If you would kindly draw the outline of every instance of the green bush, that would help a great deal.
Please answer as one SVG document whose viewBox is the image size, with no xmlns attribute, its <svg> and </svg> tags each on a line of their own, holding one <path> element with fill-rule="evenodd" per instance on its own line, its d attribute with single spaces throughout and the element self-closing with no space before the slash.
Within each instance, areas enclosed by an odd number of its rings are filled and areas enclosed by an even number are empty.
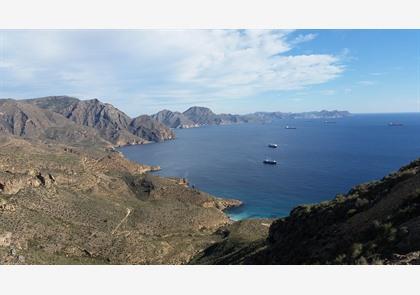
<svg viewBox="0 0 420 295">
<path fill-rule="evenodd" d="M 363 250 L 363 245 L 359 243 L 354 243 L 351 247 L 351 256 L 353 259 L 357 258 L 362 254 Z"/>
</svg>

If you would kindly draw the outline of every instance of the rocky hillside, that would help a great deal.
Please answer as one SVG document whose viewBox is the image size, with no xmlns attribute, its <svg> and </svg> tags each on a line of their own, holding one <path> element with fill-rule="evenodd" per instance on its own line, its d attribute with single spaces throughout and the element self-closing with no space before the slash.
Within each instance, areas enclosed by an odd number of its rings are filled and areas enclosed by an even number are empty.
<svg viewBox="0 0 420 295">
<path fill-rule="evenodd" d="M 136 143 L 144 143 L 148 141 L 160 141 L 175 138 L 174 133 L 165 126 L 156 122 L 151 117 L 147 120 L 143 117 L 142 121 L 132 119 L 124 113 L 110 104 L 103 103 L 96 99 L 88 100 L 80 100 L 72 97 L 62 96 L 47 97 L 27 100 L 25 102 L 44 109 L 61 114 L 66 118 L 80 125 L 87 126 L 96 129 L 101 136 L 106 140 L 118 145 L 122 145 Z M 143 122 L 147 123 L 143 126 L 139 126 Z M 138 132 L 141 128 L 142 132 Z M 137 128 L 132 128 L 133 125 Z"/>
<path fill-rule="evenodd" d="M 419 159 L 380 180 L 356 186 L 345 195 L 337 195 L 335 199 L 317 204 L 299 206 L 292 210 L 289 216 L 273 222 L 265 239 L 260 236 L 249 243 L 237 243 L 238 235 L 231 237 L 228 231 L 223 241 L 211 246 L 196 257 L 192 262 L 196 263 L 243 264 L 420 264 L 420 159 Z M 234 245 L 229 247 L 225 245 Z"/>
<path fill-rule="evenodd" d="M 325 110 L 312 112 L 296 113 L 270 112 L 257 112 L 245 115 L 227 114 L 216 114 L 208 108 L 195 106 L 190 108 L 182 113 L 178 112 L 174 112 L 167 110 L 163 110 L 151 116 L 169 128 L 189 128 L 210 125 L 223 125 L 243 123 L 263 123 L 270 122 L 274 120 L 285 119 L 335 119 L 350 116 L 351 114 L 346 111 L 329 111 Z"/>
<path fill-rule="evenodd" d="M 144 173 L 154 168 L 127 161 L 120 153 L 108 148 L 76 147 L 62 143 L 45 144 L 8 136 L 0 136 L 0 264 L 177 264 L 186 263 L 201 250 L 220 240 L 214 233 L 219 227 L 232 223 L 222 211 L 229 206 L 239 205 L 237 200 L 222 200 L 188 187 L 185 180 L 173 178 L 162 178 Z"/>
</svg>

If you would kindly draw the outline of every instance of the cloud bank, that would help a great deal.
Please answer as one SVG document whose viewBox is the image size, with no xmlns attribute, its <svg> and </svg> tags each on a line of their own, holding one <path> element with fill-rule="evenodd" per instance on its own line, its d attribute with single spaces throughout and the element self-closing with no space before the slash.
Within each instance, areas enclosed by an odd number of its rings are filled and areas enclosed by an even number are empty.
<svg viewBox="0 0 420 295">
<path fill-rule="evenodd" d="M 299 89 L 327 82 L 339 76 L 344 70 L 340 57 L 330 54 L 297 54 L 292 52 L 295 47 L 304 42 L 310 42 L 317 37 L 313 34 L 297 34 L 291 31 L 269 30 L 135 30 L 133 31 L 0 31 L 0 97 L 33 97 L 45 95 L 63 94 L 74 95 L 83 98 L 104 98 L 114 104 L 142 108 L 146 111 L 166 105 L 187 104 L 197 104 L 214 99 L 226 100 L 263 95 L 268 92 Z"/>
</svg>

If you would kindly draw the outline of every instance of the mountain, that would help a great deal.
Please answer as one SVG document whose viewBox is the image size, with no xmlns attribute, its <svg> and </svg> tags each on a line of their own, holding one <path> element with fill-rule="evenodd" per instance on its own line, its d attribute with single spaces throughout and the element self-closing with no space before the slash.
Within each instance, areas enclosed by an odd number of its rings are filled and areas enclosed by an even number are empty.
<svg viewBox="0 0 420 295">
<path fill-rule="evenodd" d="M 94 129 L 79 125 L 67 119 L 61 115 L 47 110 L 41 109 L 35 106 L 21 101 L 17 101 L 10 99 L 2 99 L 0 102 L 0 134 L 8 134 L 30 139 L 35 139 L 43 141 L 53 140 L 61 142 L 86 143 L 107 145 L 106 141 L 100 137 Z"/>
<path fill-rule="evenodd" d="M 325 110 L 319 111 L 299 113 L 267 112 L 257 112 L 243 115 L 231 114 L 216 114 L 210 109 L 205 107 L 193 106 L 182 113 L 178 112 L 174 112 L 167 110 L 163 110 L 151 116 L 166 126 L 172 128 L 188 128 L 209 125 L 223 125 L 243 123 L 263 123 L 270 122 L 274 120 L 285 119 L 333 119 L 345 117 L 352 115 L 347 111 L 340 111 L 336 110 L 330 111 Z"/>
<path fill-rule="evenodd" d="M 130 117 L 110 104 L 103 103 L 96 99 L 88 100 L 80 100 L 76 98 L 64 96 L 53 96 L 26 100 L 25 102 L 35 105 L 43 109 L 46 109 L 60 114 L 72 121 L 80 125 L 88 126 L 96 129 L 103 138 L 117 145 L 122 145 L 134 143 L 144 143 L 151 140 L 160 141 L 174 138 L 174 134 L 165 126 L 156 122 L 156 124 L 147 123 L 140 133 L 133 132 L 131 125 L 136 124 L 137 130 L 141 127 L 138 122 L 134 123 Z M 143 119 L 140 123 L 147 121 Z"/>
<path fill-rule="evenodd" d="M 351 115 L 348 111 L 341 111 L 335 110 L 331 111 L 325 110 L 320 111 L 307 112 L 299 113 L 292 113 L 291 116 L 296 119 L 333 119 L 347 117 Z"/>
<path fill-rule="evenodd" d="M 209 108 L 201 107 L 193 106 L 195 107 L 190 107 L 190 108 L 183 112 L 183 115 L 193 122 L 199 125 L 206 125 L 219 124 L 220 120 L 216 114 L 212 112 Z"/>
<path fill-rule="evenodd" d="M 340 118 L 347 117 L 351 115 L 348 111 L 341 111 L 335 110 L 331 111 L 323 110 L 321 111 L 304 112 L 298 113 L 276 112 L 259 112 L 248 114 L 241 117 L 248 119 L 246 120 L 256 122 L 260 121 L 263 122 L 267 122 L 279 119 L 335 119 Z"/>
<path fill-rule="evenodd" d="M 259 227 L 261 220 L 250 221 L 246 224 L 227 226 L 222 232 L 224 240 L 206 249 L 192 261 L 193 263 L 218 264 L 378 264 L 420 264 L 420 158 L 406 166 L 380 180 L 356 186 L 345 195 L 337 195 L 335 199 L 312 205 L 304 205 L 294 208 L 289 216 L 275 220 L 266 232 Z"/>
<path fill-rule="evenodd" d="M 199 125 L 195 123 L 188 118 L 183 114 L 179 112 L 173 112 L 169 110 L 163 110 L 151 116 L 153 118 L 166 126 L 170 128 L 188 128 L 199 127 Z"/>
</svg>

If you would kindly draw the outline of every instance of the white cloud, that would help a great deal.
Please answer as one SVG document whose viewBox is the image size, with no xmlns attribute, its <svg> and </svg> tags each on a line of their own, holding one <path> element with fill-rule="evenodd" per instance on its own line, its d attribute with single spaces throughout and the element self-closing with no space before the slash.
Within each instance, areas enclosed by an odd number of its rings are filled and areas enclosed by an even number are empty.
<svg viewBox="0 0 420 295">
<path fill-rule="evenodd" d="M 124 104 L 136 98 L 152 103 L 166 99 L 175 103 L 215 99 L 230 99 L 261 94 L 265 92 L 299 89 L 312 85 L 325 83 L 339 76 L 344 70 L 340 57 L 329 54 L 294 54 L 290 53 L 296 44 L 313 40 L 317 36 L 313 34 L 295 36 L 291 31 L 271 30 L 137 30 L 135 31 L 0 31 L 3 46 L 0 58 L 0 77 L 4 82 L 0 92 L 0 96 L 34 97 L 40 95 L 66 94 L 87 97 L 106 97 L 112 102 Z"/>
<path fill-rule="evenodd" d="M 293 41 L 292 43 L 297 44 L 305 42 L 311 41 L 316 38 L 316 36 L 318 35 L 310 33 L 312 34 L 307 34 L 303 35 L 301 34 L 296 37 Z"/>
</svg>

